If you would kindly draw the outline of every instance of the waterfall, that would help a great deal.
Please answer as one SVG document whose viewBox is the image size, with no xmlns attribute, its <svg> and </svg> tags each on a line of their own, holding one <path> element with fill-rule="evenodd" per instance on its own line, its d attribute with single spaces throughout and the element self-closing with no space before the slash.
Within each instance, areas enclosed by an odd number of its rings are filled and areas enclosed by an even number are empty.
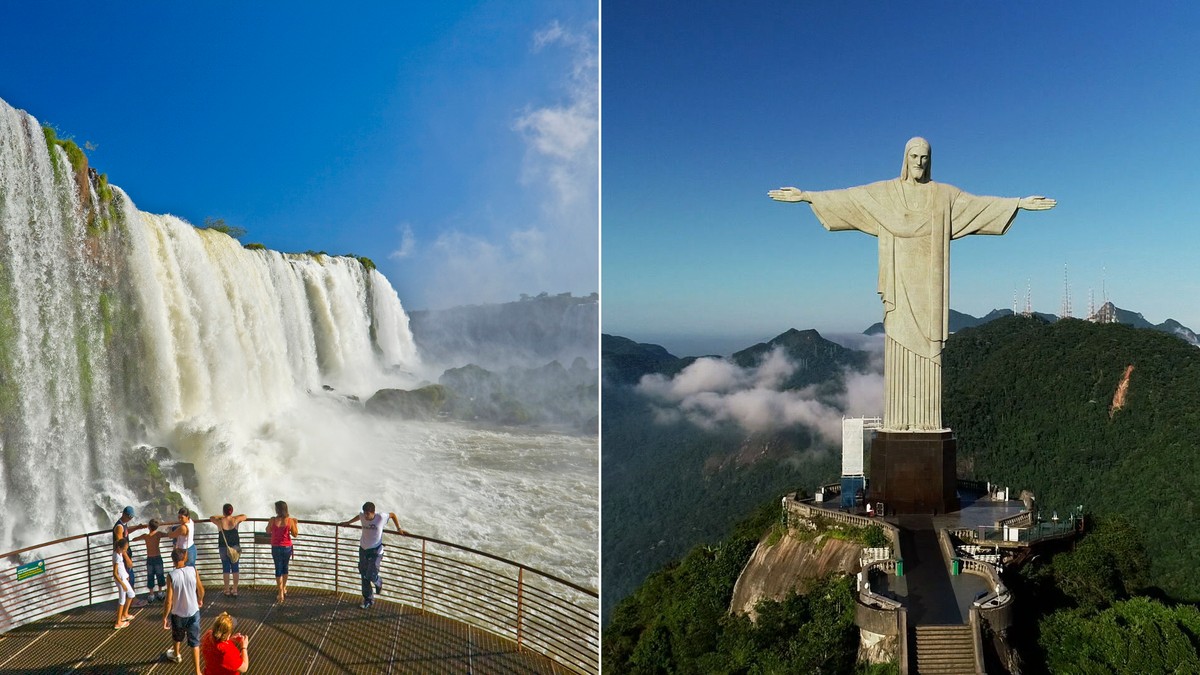
<svg viewBox="0 0 1200 675">
<path fill-rule="evenodd" d="M 0 101 L 0 514 L 0 551 L 100 526 L 134 495 L 123 477 L 122 455 L 137 444 L 167 445 L 178 460 L 194 462 L 203 482 L 223 480 L 258 445 L 272 442 L 271 425 L 311 396 L 369 395 L 380 387 L 414 383 L 420 361 L 399 296 L 383 275 L 354 258 L 244 249 L 234 238 L 211 230 L 198 230 L 177 217 L 139 212 L 129 196 L 87 168 L 85 158 L 49 141 L 35 118 Z M 222 493 L 246 494 L 259 484 L 246 477 L 223 482 Z M 202 489 L 197 498 L 209 502 L 219 497 Z"/>
</svg>

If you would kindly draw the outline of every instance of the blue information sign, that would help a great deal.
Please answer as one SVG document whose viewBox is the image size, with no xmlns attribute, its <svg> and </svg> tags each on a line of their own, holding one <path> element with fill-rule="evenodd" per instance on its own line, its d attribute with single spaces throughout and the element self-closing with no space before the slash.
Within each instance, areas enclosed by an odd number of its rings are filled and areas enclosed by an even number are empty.
<svg viewBox="0 0 1200 675">
<path fill-rule="evenodd" d="M 19 566 L 16 570 L 16 577 L 18 581 L 23 580 L 41 574 L 45 573 L 45 560 L 37 560 L 37 561 Z"/>
</svg>

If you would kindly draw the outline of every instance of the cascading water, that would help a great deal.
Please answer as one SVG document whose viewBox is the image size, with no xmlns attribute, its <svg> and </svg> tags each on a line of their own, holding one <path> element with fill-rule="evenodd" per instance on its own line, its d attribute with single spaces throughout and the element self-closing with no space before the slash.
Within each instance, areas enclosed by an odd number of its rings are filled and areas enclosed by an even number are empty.
<svg viewBox="0 0 1200 675">
<path fill-rule="evenodd" d="M 406 529 L 489 551 L 585 582 L 597 583 L 598 457 L 595 438 L 475 429 L 456 423 L 419 423 L 371 416 L 359 403 L 380 388 L 411 388 L 438 375 L 422 366 L 400 299 L 385 277 L 354 258 L 247 250 L 227 234 L 195 228 L 176 217 L 138 212 L 129 196 L 89 169 L 82 153 L 48 137 L 33 117 L 0 101 L 0 514 L 0 552 L 103 526 L 128 502 L 139 508 L 141 519 L 173 513 L 154 513 L 123 462 L 137 445 L 169 447 L 169 462 L 194 464 L 198 485 L 190 491 L 171 484 L 204 517 L 228 500 L 250 515 L 269 515 L 273 500 L 286 499 L 296 515 L 343 521 L 367 498 L 399 514 Z"/>
</svg>

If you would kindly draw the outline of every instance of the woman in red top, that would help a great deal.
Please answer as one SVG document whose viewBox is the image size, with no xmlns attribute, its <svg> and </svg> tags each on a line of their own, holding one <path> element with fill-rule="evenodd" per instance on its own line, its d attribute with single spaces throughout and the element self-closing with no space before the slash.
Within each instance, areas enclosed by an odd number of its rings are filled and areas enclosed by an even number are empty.
<svg viewBox="0 0 1200 675">
<path fill-rule="evenodd" d="M 271 538 L 272 550 L 277 586 L 277 603 L 281 603 L 285 600 L 289 561 L 293 554 L 292 537 L 298 535 L 297 520 L 290 517 L 287 504 L 283 501 L 275 501 L 276 516 L 269 520 L 266 529 Z"/>
<path fill-rule="evenodd" d="M 249 667 L 248 648 L 248 638 L 243 635 L 232 635 L 234 621 L 228 613 L 223 612 L 216 619 L 212 628 L 203 635 L 200 648 L 204 664 L 203 675 L 234 675 L 247 672 Z"/>
</svg>

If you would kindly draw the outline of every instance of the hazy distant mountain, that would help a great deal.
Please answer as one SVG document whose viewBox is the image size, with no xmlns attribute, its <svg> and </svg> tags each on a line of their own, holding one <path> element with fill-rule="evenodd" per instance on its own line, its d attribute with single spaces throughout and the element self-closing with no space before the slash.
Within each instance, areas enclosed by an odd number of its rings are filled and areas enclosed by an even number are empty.
<svg viewBox="0 0 1200 675">
<path fill-rule="evenodd" d="M 744 368 L 755 366 L 768 354 L 776 348 L 782 348 L 792 362 L 797 365 L 796 371 L 781 385 L 780 389 L 796 389 L 836 377 L 846 367 L 862 370 L 867 367 L 869 357 L 867 353 L 847 348 L 825 339 L 815 330 L 798 330 L 793 328 L 765 343 L 760 343 L 731 355 L 730 360 Z"/>
<path fill-rule="evenodd" d="M 1103 305 L 1087 320 L 1098 323 L 1118 323 L 1172 334 L 1195 346 L 1200 346 L 1200 337 L 1195 332 L 1172 319 L 1156 325 L 1146 320 L 1142 314 L 1116 307 L 1113 303 L 1109 302 Z M 951 333 L 985 324 L 996 319 L 1013 315 L 1013 311 L 1006 309 L 996 309 L 979 318 L 950 309 L 949 314 L 949 329 Z M 867 335 L 878 335 L 884 332 L 882 322 L 877 322 L 862 332 Z M 1032 315 L 1052 323 L 1060 318 L 1057 315 L 1035 312 Z"/>
<path fill-rule="evenodd" d="M 409 312 L 411 330 L 424 361 L 455 367 L 472 363 L 491 369 L 502 369 L 509 366 L 536 367 L 555 359 L 565 364 L 582 357 L 591 365 L 595 365 L 598 330 L 598 294 L 576 297 L 569 293 L 554 295 L 543 293 L 536 296 L 522 296 L 520 301 L 498 304 L 465 306 L 442 310 L 423 310 Z"/>
<path fill-rule="evenodd" d="M 601 334 L 601 368 L 603 377 L 606 382 L 614 384 L 636 384 L 642 376 L 652 373 L 668 373 L 680 359 L 671 354 L 664 348 L 655 344 L 638 343 L 625 337 Z"/>
</svg>

